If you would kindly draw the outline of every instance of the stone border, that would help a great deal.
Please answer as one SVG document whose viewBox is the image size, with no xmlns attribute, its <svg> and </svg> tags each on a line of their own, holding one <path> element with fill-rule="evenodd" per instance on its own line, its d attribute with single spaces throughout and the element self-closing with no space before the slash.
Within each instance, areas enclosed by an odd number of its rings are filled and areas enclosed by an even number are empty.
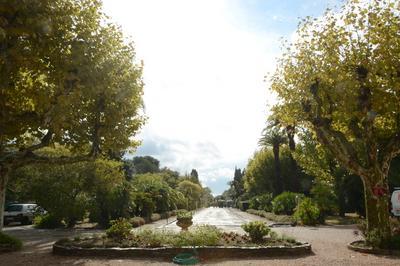
<svg viewBox="0 0 400 266">
<path fill-rule="evenodd" d="M 184 247 L 178 248 L 170 247 L 148 248 L 85 248 L 70 246 L 70 247 L 55 243 L 53 246 L 53 254 L 69 256 L 76 256 L 125 257 L 165 259 L 171 259 L 179 253 L 187 253 L 193 252 L 193 247 Z M 233 246 L 225 247 L 221 246 L 209 247 L 197 247 L 196 249 L 198 256 L 202 259 L 240 258 L 246 258 L 286 256 L 297 256 L 308 255 L 312 253 L 311 244 L 307 243 L 301 243 L 301 245 L 292 247 L 278 246 L 254 247 L 237 247 Z"/>
<path fill-rule="evenodd" d="M 364 253 L 380 255 L 389 255 L 400 256 L 400 250 L 394 250 L 382 249 L 370 247 L 364 247 L 356 245 L 356 243 L 365 243 L 365 241 L 363 240 L 356 240 L 358 241 L 351 242 L 351 243 L 347 245 L 348 249 L 359 252 Z"/>
</svg>

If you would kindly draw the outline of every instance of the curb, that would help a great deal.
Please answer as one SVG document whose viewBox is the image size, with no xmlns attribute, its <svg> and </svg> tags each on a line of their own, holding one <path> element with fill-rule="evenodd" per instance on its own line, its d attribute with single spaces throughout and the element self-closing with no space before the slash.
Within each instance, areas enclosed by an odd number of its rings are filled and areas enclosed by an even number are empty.
<svg viewBox="0 0 400 266">
<path fill-rule="evenodd" d="M 85 256 L 92 257 L 96 256 L 119 257 L 153 258 L 171 259 L 179 253 L 194 252 L 194 247 L 184 247 L 178 248 L 170 247 L 148 248 L 84 248 L 71 246 L 69 247 L 61 245 L 57 243 L 53 245 L 53 254 L 67 256 Z M 308 255 L 312 252 L 310 243 L 302 243 L 301 245 L 293 247 L 278 246 L 254 247 L 222 247 L 218 246 L 212 247 L 195 247 L 195 251 L 201 259 L 241 258 L 245 258 L 287 256 L 297 256 Z"/>
<path fill-rule="evenodd" d="M 396 250 L 382 249 L 370 247 L 362 247 L 355 244 L 360 243 L 365 243 L 365 241 L 363 240 L 356 240 L 358 241 L 351 242 L 351 243 L 347 245 L 348 249 L 358 252 L 371 254 L 382 255 L 389 255 L 400 256 L 400 250 Z"/>
</svg>

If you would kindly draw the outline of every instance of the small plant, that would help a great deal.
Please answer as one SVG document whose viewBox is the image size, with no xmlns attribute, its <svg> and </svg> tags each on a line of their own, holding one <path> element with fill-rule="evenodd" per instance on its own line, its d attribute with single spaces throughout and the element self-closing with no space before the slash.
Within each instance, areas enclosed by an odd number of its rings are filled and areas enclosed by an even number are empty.
<svg viewBox="0 0 400 266">
<path fill-rule="evenodd" d="M 304 198 L 298 205 L 295 212 L 294 216 L 298 219 L 305 225 L 313 225 L 317 224 L 319 219 L 320 213 L 320 211 L 317 205 L 309 198 Z"/>
<path fill-rule="evenodd" d="M 53 229 L 61 227 L 63 225 L 61 221 L 53 215 L 49 213 L 41 216 L 36 216 L 33 221 L 35 228 L 44 229 Z"/>
<path fill-rule="evenodd" d="M 190 221 L 193 217 L 193 216 L 192 212 L 184 210 L 181 210 L 177 212 L 177 220 L 190 219 Z"/>
<path fill-rule="evenodd" d="M 132 227 L 131 223 L 126 219 L 124 218 L 120 218 L 116 220 L 113 220 L 109 223 L 112 225 L 106 230 L 106 234 L 109 238 L 113 238 L 121 240 L 123 239 L 127 239 L 129 236 L 133 227 Z"/>
<path fill-rule="evenodd" d="M 0 232 L 0 251 L 16 251 L 21 249 L 22 247 L 22 241 L 16 238 Z"/>
<path fill-rule="evenodd" d="M 242 225 L 243 230 L 247 232 L 254 243 L 262 242 L 264 236 L 268 235 L 269 234 L 271 230 L 264 222 L 260 221 L 254 221 Z"/>
</svg>

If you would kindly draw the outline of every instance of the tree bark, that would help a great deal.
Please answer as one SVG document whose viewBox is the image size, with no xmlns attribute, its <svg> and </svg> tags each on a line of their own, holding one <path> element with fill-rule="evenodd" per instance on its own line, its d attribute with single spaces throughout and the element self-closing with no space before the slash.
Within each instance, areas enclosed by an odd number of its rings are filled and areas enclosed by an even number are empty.
<svg viewBox="0 0 400 266">
<path fill-rule="evenodd" d="M 281 175 L 280 166 L 279 147 L 280 146 L 274 146 L 273 149 L 274 158 L 275 170 L 275 192 L 277 196 L 283 192 L 283 185 Z"/>
<path fill-rule="evenodd" d="M 382 241 L 388 243 L 388 241 L 391 237 L 391 230 L 389 210 L 389 190 L 388 183 L 384 181 L 382 185 L 382 183 L 378 186 L 383 189 L 383 195 L 375 195 L 374 190 L 375 185 L 372 187 L 367 187 L 367 185 L 364 181 L 365 208 L 366 212 L 367 232 L 369 233 L 374 231 L 379 233 L 381 237 Z M 373 176 L 370 184 L 376 184 L 378 180 L 387 180 L 382 176 Z"/>
<path fill-rule="evenodd" d="M 4 165 L 0 165 L 0 231 L 4 230 L 3 229 L 4 221 L 3 219 L 4 217 L 5 197 L 8 179 L 8 174 L 9 170 Z"/>
</svg>

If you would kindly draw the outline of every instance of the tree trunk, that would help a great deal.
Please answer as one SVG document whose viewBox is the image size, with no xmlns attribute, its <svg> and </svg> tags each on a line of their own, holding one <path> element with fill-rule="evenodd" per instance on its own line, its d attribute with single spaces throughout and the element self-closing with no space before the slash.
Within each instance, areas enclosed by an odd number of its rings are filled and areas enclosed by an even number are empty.
<svg viewBox="0 0 400 266">
<path fill-rule="evenodd" d="M 274 146 L 273 149 L 274 156 L 275 172 L 275 192 L 277 196 L 283 192 L 283 187 L 281 175 L 280 166 L 279 150 L 279 146 Z"/>
<path fill-rule="evenodd" d="M 295 160 L 291 154 L 295 152 L 296 144 L 294 139 L 295 133 L 295 127 L 293 126 L 287 126 L 286 128 L 288 140 L 289 148 L 291 152 L 290 154 L 290 158 L 291 172 L 292 180 L 290 180 L 291 184 L 291 190 L 294 192 L 301 192 L 301 187 L 299 178 L 298 174 L 298 168 L 296 160 Z"/>
<path fill-rule="evenodd" d="M 8 179 L 8 168 L 2 165 L 0 165 L 0 231 L 2 231 L 4 222 L 3 220 L 4 216 L 5 198 L 6 191 Z"/>
<path fill-rule="evenodd" d="M 377 193 L 373 194 L 374 188 L 375 186 L 367 188 L 365 182 L 364 183 L 365 207 L 366 212 L 367 232 L 368 233 L 372 232 L 379 233 L 381 239 L 381 243 L 386 244 L 391 237 L 391 231 L 389 209 L 389 188 L 387 182 L 380 186 L 379 187 L 383 189 L 382 194 Z M 379 180 L 386 180 L 382 177 L 378 178 L 374 178 L 374 181 Z M 372 184 L 376 184 L 376 182 L 371 182 Z"/>
</svg>

